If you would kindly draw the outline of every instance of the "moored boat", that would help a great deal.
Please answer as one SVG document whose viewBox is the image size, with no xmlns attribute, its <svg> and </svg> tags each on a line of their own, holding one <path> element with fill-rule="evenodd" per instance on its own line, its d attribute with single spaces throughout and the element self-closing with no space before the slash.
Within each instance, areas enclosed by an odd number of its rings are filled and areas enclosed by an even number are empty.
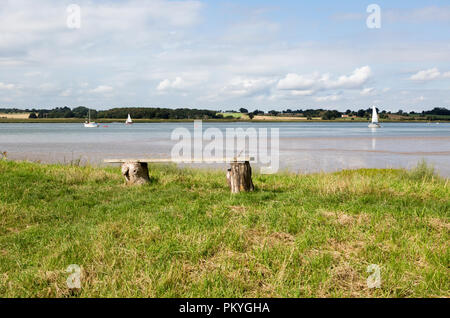
<svg viewBox="0 0 450 318">
<path fill-rule="evenodd" d="M 131 118 L 130 114 L 128 114 L 128 117 L 125 123 L 127 125 L 133 124 L 133 122 Z"/>
<path fill-rule="evenodd" d="M 372 119 L 371 123 L 367 126 L 370 128 L 379 128 L 381 127 L 378 121 L 378 116 L 375 105 L 374 107 L 373 105 Z"/>
<path fill-rule="evenodd" d="M 100 125 L 95 122 L 92 122 L 90 116 L 90 108 L 88 111 L 88 120 L 84 123 L 84 127 L 87 128 L 98 128 L 99 126 Z"/>
</svg>

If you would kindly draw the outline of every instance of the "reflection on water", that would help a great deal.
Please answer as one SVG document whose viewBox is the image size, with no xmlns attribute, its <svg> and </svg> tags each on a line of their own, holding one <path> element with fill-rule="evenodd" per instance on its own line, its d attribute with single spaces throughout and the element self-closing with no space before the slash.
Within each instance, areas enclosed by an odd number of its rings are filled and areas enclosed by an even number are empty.
<svg viewBox="0 0 450 318">
<path fill-rule="evenodd" d="M 380 168 L 399 167 L 411 168 L 422 158 L 435 165 L 442 175 L 450 177 L 450 123 L 435 124 L 409 123 L 386 123 L 379 129 L 369 129 L 366 123 L 203 123 L 203 130 L 212 127 L 217 127 L 225 133 L 225 128 L 280 128 L 280 169 L 305 172 L 330 171 L 368 167 Z M 171 141 L 170 136 L 174 128 L 183 127 L 193 131 L 193 123 L 159 123 L 137 124 L 127 126 L 117 123 L 94 129 L 85 129 L 82 124 L 0 124 L 0 151 L 7 151 L 11 159 L 19 159 L 40 160 L 46 162 L 67 162 L 81 158 L 84 162 L 101 163 L 104 158 L 123 157 L 153 157 L 168 158 L 175 141 Z"/>
</svg>

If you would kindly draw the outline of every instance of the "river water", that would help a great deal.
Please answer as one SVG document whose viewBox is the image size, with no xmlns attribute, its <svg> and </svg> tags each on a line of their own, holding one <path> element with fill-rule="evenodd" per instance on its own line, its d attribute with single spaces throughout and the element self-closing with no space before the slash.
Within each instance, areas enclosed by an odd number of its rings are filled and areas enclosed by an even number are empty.
<svg viewBox="0 0 450 318">
<path fill-rule="evenodd" d="M 203 132 L 209 128 L 219 128 L 225 136 L 227 128 L 267 128 L 270 138 L 272 128 L 279 128 L 279 147 L 280 169 L 304 173 L 362 168 L 411 168 L 423 159 L 434 166 L 442 176 L 450 177 L 450 123 L 384 123 L 380 129 L 369 129 L 365 123 L 298 122 L 300 123 L 202 123 Z M 83 163 L 101 164 L 104 158 L 169 158 L 173 147 L 178 142 L 170 139 L 174 129 L 183 127 L 193 132 L 195 123 L 138 123 L 127 126 L 121 123 L 102 124 L 99 128 L 84 128 L 82 124 L 64 123 L 5 123 L 0 125 L 0 151 L 7 151 L 8 158 L 47 162 L 59 162 L 68 163 L 79 160 Z M 212 167 L 222 167 L 215 163 Z M 208 165 L 197 165 L 193 166 L 204 167 Z"/>
</svg>

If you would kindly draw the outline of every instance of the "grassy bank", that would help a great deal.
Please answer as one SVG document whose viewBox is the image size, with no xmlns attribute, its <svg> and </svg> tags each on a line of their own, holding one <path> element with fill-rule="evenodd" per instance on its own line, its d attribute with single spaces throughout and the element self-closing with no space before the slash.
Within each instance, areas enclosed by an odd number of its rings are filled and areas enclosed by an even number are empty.
<svg viewBox="0 0 450 318">
<path fill-rule="evenodd" d="M 140 187 L 125 187 L 118 167 L 100 168 L 37 164 L 0 160 L 0 297 L 133 297 L 238 297 L 338 297 L 432 297 L 449 296 L 449 231 L 450 193 L 447 181 L 436 177 L 424 166 L 413 171 L 368 169 L 327 174 L 300 175 L 282 174 L 269 176 L 255 175 L 256 192 L 232 195 L 226 187 L 224 172 L 182 169 L 171 166 L 151 165 L 152 185 Z M 82 290 L 71 291 L 66 287 L 67 266 L 78 263 L 82 269 Z M 367 268 L 371 263 L 381 266 L 381 287 L 377 289 L 366 288 Z"/>
</svg>

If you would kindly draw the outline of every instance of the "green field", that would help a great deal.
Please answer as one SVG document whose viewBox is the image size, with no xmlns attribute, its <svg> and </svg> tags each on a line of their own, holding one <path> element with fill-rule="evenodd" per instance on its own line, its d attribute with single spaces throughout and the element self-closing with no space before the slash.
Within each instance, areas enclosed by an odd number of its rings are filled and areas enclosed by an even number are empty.
<svg viewBox="0 0 450 318">
<path fill-rule="evenodd" d="M 223 116 L 224 118 L 227 117 L 232 117 L 236 119 L 249 119 L 247 114 L 239 113 L 227 112 L 223 112 L 225 113 L 217 113 L 219 116 L 219 114 Z"/>
<path fill-rule="evenodd" d="M 174 166 L 150 165 L 151 185 L 138 187 L 125 187 L 118 167 L 102 168 L 41 164 L 0 160 L 0 297 L 309 297 L 450 297 L 449 268 L 450 191 L 447 180 L 434 176 L 432 170 L 423 164 L 413 171 L 367 169 L 327 174 L 295 175 L 297 174 L 254 175 L 255 192 L 232 195 L 227 188 L 223 171 L 179 169 Z M 66 284 L 67 268 L 72 263 L 82 267 L 81 289 L 69 289 Z M 375 263 L 381 267 L 381 288 L 367 288 L 367 266 Z"/>
</svg>

